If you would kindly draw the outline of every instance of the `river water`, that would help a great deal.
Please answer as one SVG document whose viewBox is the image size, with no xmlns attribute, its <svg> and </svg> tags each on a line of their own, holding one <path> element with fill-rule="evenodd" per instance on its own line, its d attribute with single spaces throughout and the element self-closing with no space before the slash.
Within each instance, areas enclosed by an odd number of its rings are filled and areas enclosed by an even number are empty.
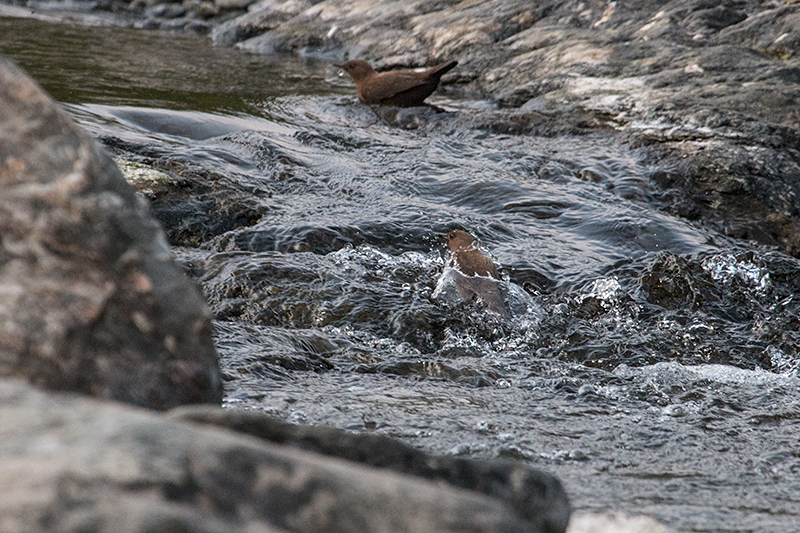
<svg viewBox="0 0 800 533">
<path fill-rule="evenodd" d="M 578 136 L 512 135 L 486 124 L 493 104 L 434 95 L 430 100 L 444 111 L 373 110 L 356 102 L 352 83 L 326 61 L 261 55 L 211 47 L 206 38 L 99 27 L 81 28 L 30 20 L 0 19 L 0 48 L 38 80 L 92 135 L 108 145 L 128 171 L 155 168 L 189 188 L 206 222 L 189 224 L 167 206 L 159 211 L 159 194 L 149 193 L 168 229 L 178 258 L 201 284 L 215 313 L 216 339 L 226 381 L 225 406 L 260 410 L 291 421 L 387 434 L 434 453 L 513 458 L 558 475 L 577 510 L 613 510 L 650 515 L 680 531 L 800 532 L 800 394 L 798 343 L 800 324 L 800 263 L 777 250 L 728 238 L 658 210 L 659 192 L 650 186 L 647 154 L 604 132 Z M 508 316 L 501 317 L 478 302 L 463 303 L 445 270 L 445 233 L 455 227 L 471 232 L 500 269 Z"/>
</svg>

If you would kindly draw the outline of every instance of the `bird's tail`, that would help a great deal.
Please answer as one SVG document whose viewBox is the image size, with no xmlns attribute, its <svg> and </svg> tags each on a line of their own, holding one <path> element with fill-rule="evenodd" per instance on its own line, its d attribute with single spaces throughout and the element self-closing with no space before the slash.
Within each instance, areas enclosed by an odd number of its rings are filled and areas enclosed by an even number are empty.
<svg viewBox="0 0 800 533">
<path fill-rule="evenodd" d="M 454 68 L 459 63 L 454 60 L 435 67 L 431 70 L 431 75 L 435 76 L 440 77 Z"/>
</svg>

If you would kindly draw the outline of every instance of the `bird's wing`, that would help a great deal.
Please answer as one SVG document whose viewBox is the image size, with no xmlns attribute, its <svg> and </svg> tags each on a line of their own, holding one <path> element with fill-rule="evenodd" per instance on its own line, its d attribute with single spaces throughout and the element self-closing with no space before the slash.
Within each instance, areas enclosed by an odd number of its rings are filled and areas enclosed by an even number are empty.
<svg viewBox="0 0 800 533">
<path fill-rule="evenodd" d="M 386 100 L 411 89 L 424 85 L 428 82 L 410 73 L 395 73 L 392 83 L 392 92 L 386 91 L 385 86 L 379 88 L 378 84 L 372 85 L 368 84 L 362 89 L 362 93 L 366 101 L 379 101 Z"/>
<path fill-rule="evenodd" d="M 477 250 L 473 251 L 460 252 L 456 254 L 456 262 L 460 271 L 467 276 L 476 276 L 490 277 L 499 279 L 496 267 L 492 261 Z"/>
</svg>

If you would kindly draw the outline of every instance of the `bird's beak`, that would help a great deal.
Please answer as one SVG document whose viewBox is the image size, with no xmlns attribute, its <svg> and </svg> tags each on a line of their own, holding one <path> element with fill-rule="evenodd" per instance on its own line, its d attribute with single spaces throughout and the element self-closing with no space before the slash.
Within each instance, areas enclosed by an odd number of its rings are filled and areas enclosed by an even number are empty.
<svg viewBox="0 0 800 533">
<path fill-rule="evenodd" d="M 332 65 L 338 68 L 344 68 L 344 64 L 334 64 Z"/>
</svg>

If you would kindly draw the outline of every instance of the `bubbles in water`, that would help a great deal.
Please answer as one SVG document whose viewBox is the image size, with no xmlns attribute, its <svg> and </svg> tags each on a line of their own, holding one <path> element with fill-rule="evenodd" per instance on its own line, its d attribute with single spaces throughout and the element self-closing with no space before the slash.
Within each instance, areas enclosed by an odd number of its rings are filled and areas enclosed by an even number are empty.
<svg viewBox="0 0 800 533">
<path fill-rule="evenodd" d="M 396 268 L 417 268 L 421 270 L 438 269 L 444 263 L 437 253 L 425 254 L 418 252 L 405 252 L 395 257 L 369 245 L 362 245 L 355 247 L 349 244 L 325 256 L 335 264 L 342 266 L 346 269 L 359 269 L 365 273 L 368 269 L 372 275 L 378 275 L 382 277 L 391 277 L 390 275 Z"/>
<path fill-rule="evenodd" d="M 609 278 L 601 278 L 593 281 L 589 286 L 586 297 L 593 297 L 598 299 L 606 309 L 610 308 L 613 303 L 618 300 L 623 291 L 616 277 L 611 277 Z"/>
<path fill-rule="evenodd" d="M 556 462 L 575 461 L 588 461 L 589 459 L 586 453 L 578 449 L 571 450 L 555 450 L 551 452 L 543 452 L 539 454 L 541 458 Z"/>
<path fill-rule="evenodd" d="M 659 386 L 683 385 L 701 380 L 724 384 L 733 384 L 762 386 L 777 385 L 785 381 L 785 377 L 757 368 L 750 370 L 722 364 L 706 364 L 694 366 L 689 366 L 674 362 L 660 362 L 655 364 L 636 368 L 621 363 L 613 372 L 615 376 L 626 378 L 646 378 Z"/>
<path fill-rule="evenodd" d="M 506 302 L 507 306 L 514 316 L 518 318 L 521 326 L 525 329 L 532 327 L 541 320 L 541 306 L 536 302 L 532 296 L 519 286 L 511 282 L 504 283 L 506 290 Z"/>
<path fill-rule="evenodd" d="M 442 274 L 438 279 L 436 287 L 431 296 L 432 299 L 438 299 L 447 304 L 453 305 L 462 300 L 461 296 L 456 287 L 454 278 L 451 273 L 453 269 L 452 267 L 446 266 Z"/>
<path fill-rule="evenodd" d="M 748 260 L 740 260 L 731 254 L 720 254 L 705 259 L 701 264 L 702 268 L 709 273 L 714 280 L 725 283 L 731 283 L 734 279 L 739 279 L 763 294 L 770 290 L 771 282 L 769 272 Z"/>
<path fill-rule="evenodd" d="M 779 348 L 773 345 L 769 345 L 766 350 L 766 354 L 769 356 L 772 367 L 775 371 L 781 374 L 790 374 L 797 375 L 800 364 L 800 360 L 793 358 L 785 353 Z"/>
<path fill-rule="evenodd" d="M 299 424 L 306 423 L 308 418 L 306 412 L 299 410 L 295 410 L 297 411 L 292 411 L 287 420 L 292 423 Z"/>
<path fill-rule="evenodd" d="M 478 453 L 486 449 L 486 446 L 480 444 L 472 443 L 459 443 L 451 448 L 447 453 L 449 455 L 468 455 Z"/>
<path fill-rule="evenodd" d="M 662 409 L 662 413 L 666 416 L 677 418 L 684 417 L 690 414 L 698 411 L 697 406 L 690 402 L 685 404 L 672 404 L 667 406 Z"/>
</svg>

